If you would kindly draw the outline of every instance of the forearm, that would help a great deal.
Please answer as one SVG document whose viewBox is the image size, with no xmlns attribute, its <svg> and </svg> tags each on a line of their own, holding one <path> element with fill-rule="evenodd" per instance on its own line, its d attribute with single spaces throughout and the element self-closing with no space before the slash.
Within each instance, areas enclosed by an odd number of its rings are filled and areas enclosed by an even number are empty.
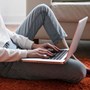
<svg viewBox="0 0 90 90">
<path fill-rule="evenodd" d="M 10 49 L 0 48 L 0 62 L 9 62 L 18 61 L 22 58 L 27 57 L 27 50 L 23 50 L 15 49 L 16 50 Z"/>
<path fill-rule="evenodd" d="M 28 39 L 28 38 L 21 35 L 19 35 L 15 33 L 11 33 L 10 35 L 12 40 L 13 40 L 14 43 L 23 49 L 31 49 L 32 45 L 34 42 L 33 41 Z"/>
</svg>

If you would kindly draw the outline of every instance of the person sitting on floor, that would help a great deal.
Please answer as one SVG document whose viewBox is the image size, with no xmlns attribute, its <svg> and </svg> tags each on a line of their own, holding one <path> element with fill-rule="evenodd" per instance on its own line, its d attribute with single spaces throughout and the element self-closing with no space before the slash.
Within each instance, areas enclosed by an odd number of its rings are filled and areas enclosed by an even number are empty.
<svg viewBox="0 0 90 90">
<path fill-rule="evenodd" d="M 80 62 L 80 61 L 70 58 L 64 65 L 49 64 L 31 63 L 29 62 L 26 63 L 20 60 L 23 58 L 27 58 L 25 57 L 34 58 L 48 58 L 54 54 L 47 49 L 50 48 L 58 52 L 61 48 L 68 48 L 65 38 L 67 35 L 60 24 L 59 23 L 55 16 L 53 12 L 48 6 L 44 4 L 39 4 L 41 5 L 36 6 L 29 14 L 21 25 L 17 28 L 16 32 L 12 32 L 6 28 L 2 18 L 0 15 L 0 76 L 3 77 L 21 79 L 35 80 L 48 79 L 56 79 L 74 83 L 79 82 L 85 77 L 88 70 L 85 65 Z M 42 25 L 43 25 L 46 31 L 50 37 L 54 45 L 53 45 L 49 43 L 39 44 L 35 44 L 33 40 L 35 36 L 39 29 Z"/>
</svg>

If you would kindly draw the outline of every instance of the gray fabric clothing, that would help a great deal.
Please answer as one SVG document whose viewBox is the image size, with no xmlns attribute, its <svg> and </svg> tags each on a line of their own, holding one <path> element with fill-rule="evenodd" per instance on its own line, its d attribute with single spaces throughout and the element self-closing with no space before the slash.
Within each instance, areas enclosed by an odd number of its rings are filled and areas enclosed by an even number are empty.
<svg viewBox="0 0 90 90">
<path fill-rule="evenodd" d="M 46 31 L 49 35 L 51 39 L 54 43 L 57 43 L 58 41 L 59 40 L 66 37 L 67 35 L 57 20 L 54 14 L 49 7 L 44 4 L 42 4 L 37 6 L 30 12 L 30 13 L 27 17 L 26 19 L 20 26 L 17 30 L 16 33 L 20 34 L 27 37 L 31 40 L 33 40 L 40 27 L 43 25 Z"/>
<path fill-rule="evenodd" d="M 86 70 L 83 64 L 80 62 L 76 60 L 70 59 L 67 63 L 63 65 L 55 64 L 45 64 L 33 63 L 29 63 L 17 62 L 10 64 L 9 62 L 8 69 L 6 67 L 6 71 L 8 72 L 4 72 L 3 71 L 2 76 L 12 78 L 21 79 L 36 80 L 41 80 L 52 79 L 56 79 L 65 81 L 74 83 L 78 82 L 83 79 L 86 75 Z M 10 67 L 11 65 L 11 69 Z"/>
<path fill-rule="evenodd" d="M 69 59 L 66 64 L 61 65 L 57 64 L 47 64 L 31 63 L 18 62 L 6 63 L 0 63 L 4 65 L 3 69 L 0 71 L 2 71 L 1 76 L 6 77 L 20 79 L 36 80 L 49 79 L 56 79 L 63 80 L 69 82 L 78 82 L 83 79 L 86 75 L 86 71 L 85 67 L 80 61 L 72 59 Z M 33 40 L 34 37 L 38 31 L 38 30 L 42 25 L 46 28 L 45 29 L 51 38 L 51 39 L 54 43 L 59 42 L 57 41 L 63 38 L 65 38 L 66 34 L 59 23 L 58 22 L 55 16 L 51 10 L 47 5 L 42 4 L 40 5 L 39 5 L 32 10 L 32 11 L 25 20 L 20 26 L 16 32 L 17 33 L 23 35 L 27 37 L 31 40 Z"/>
</svg>

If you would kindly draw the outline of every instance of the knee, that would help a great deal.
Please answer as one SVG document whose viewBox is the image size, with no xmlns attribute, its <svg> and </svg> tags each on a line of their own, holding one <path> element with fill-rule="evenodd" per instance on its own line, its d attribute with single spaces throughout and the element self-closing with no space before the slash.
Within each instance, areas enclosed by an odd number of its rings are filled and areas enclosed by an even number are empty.
<svg viewBox="0 0 90 90">
<path fill-rule="evenodd" d="M 76 68 L 78 69 L 75 75 L 75 77 L 74 82 L 77 83 L 79 82 L 86 77 L 86 68 L 84 66 L 80 66 Z"/>
<path fill-rule="evenodd" d="M 49 6 L 45 4 L 41 4 L 36 7 L 38 7 L 40 11 L 44 12 L 48 13 L 47 12 L 51 10 Z"/>
<path fill-rule="evenodd" d="M 46 4 L 40 4 L 39 7 L 41 8 L 45 8 L 46 9 L 50 7 Z"/>
<path fill-rule="evenodd" d="M 71 66 L 72 70 L 70 71 L 72 72 L 71 76 L 72 74 L 70 82 L 77 83 L 79 83 L 82 79 L 86 77 L 86 69 L 84 65 L 80 62 L 78 61 L 74 61 L 77 62 L 72 65 L 74 66 Z"/>
</svg>

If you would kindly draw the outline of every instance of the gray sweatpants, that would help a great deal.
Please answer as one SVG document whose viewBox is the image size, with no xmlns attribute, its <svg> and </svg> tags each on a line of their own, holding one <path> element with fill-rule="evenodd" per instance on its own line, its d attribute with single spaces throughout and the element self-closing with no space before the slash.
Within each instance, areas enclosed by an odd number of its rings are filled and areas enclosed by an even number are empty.
<svg viewBox="0 0 90 90">
<path fill-rule="evenodd" d="M 2 69 L 2 74 L 1 76 L 12 78 L 21 79 L 35 80 L 46 79 L 57 79 L 69 82 L 78 82 L 83 79 L 86 75 L 86 70 L 84 65 L 79 61 L 73 59 L 69 59 L 66 64 L 61 65 L 57 64 L 46 64 L 32 63 L 18 62 L 8 63 L 4 64 L 6 63 L 3 64 L 7 66 L 5 67 L 3 71 Z M 65 38 L 66 34 L 61 26 L 58 22 L 54 14 L 51 10 L 47 5 L 42 4 L 40 5 L 39 5 L 32 10 L 25 20 L 20 26 L 16 32 L 17 33 L 27 37 L 31 40 L 33 40 L 40 27 L 43 25 L 46 31 L 49 35 L 51 39 L 54 42 L 52 43 L 57 43 L 59 39 L 60 40 L 64 38 Z"/>
</svg>

